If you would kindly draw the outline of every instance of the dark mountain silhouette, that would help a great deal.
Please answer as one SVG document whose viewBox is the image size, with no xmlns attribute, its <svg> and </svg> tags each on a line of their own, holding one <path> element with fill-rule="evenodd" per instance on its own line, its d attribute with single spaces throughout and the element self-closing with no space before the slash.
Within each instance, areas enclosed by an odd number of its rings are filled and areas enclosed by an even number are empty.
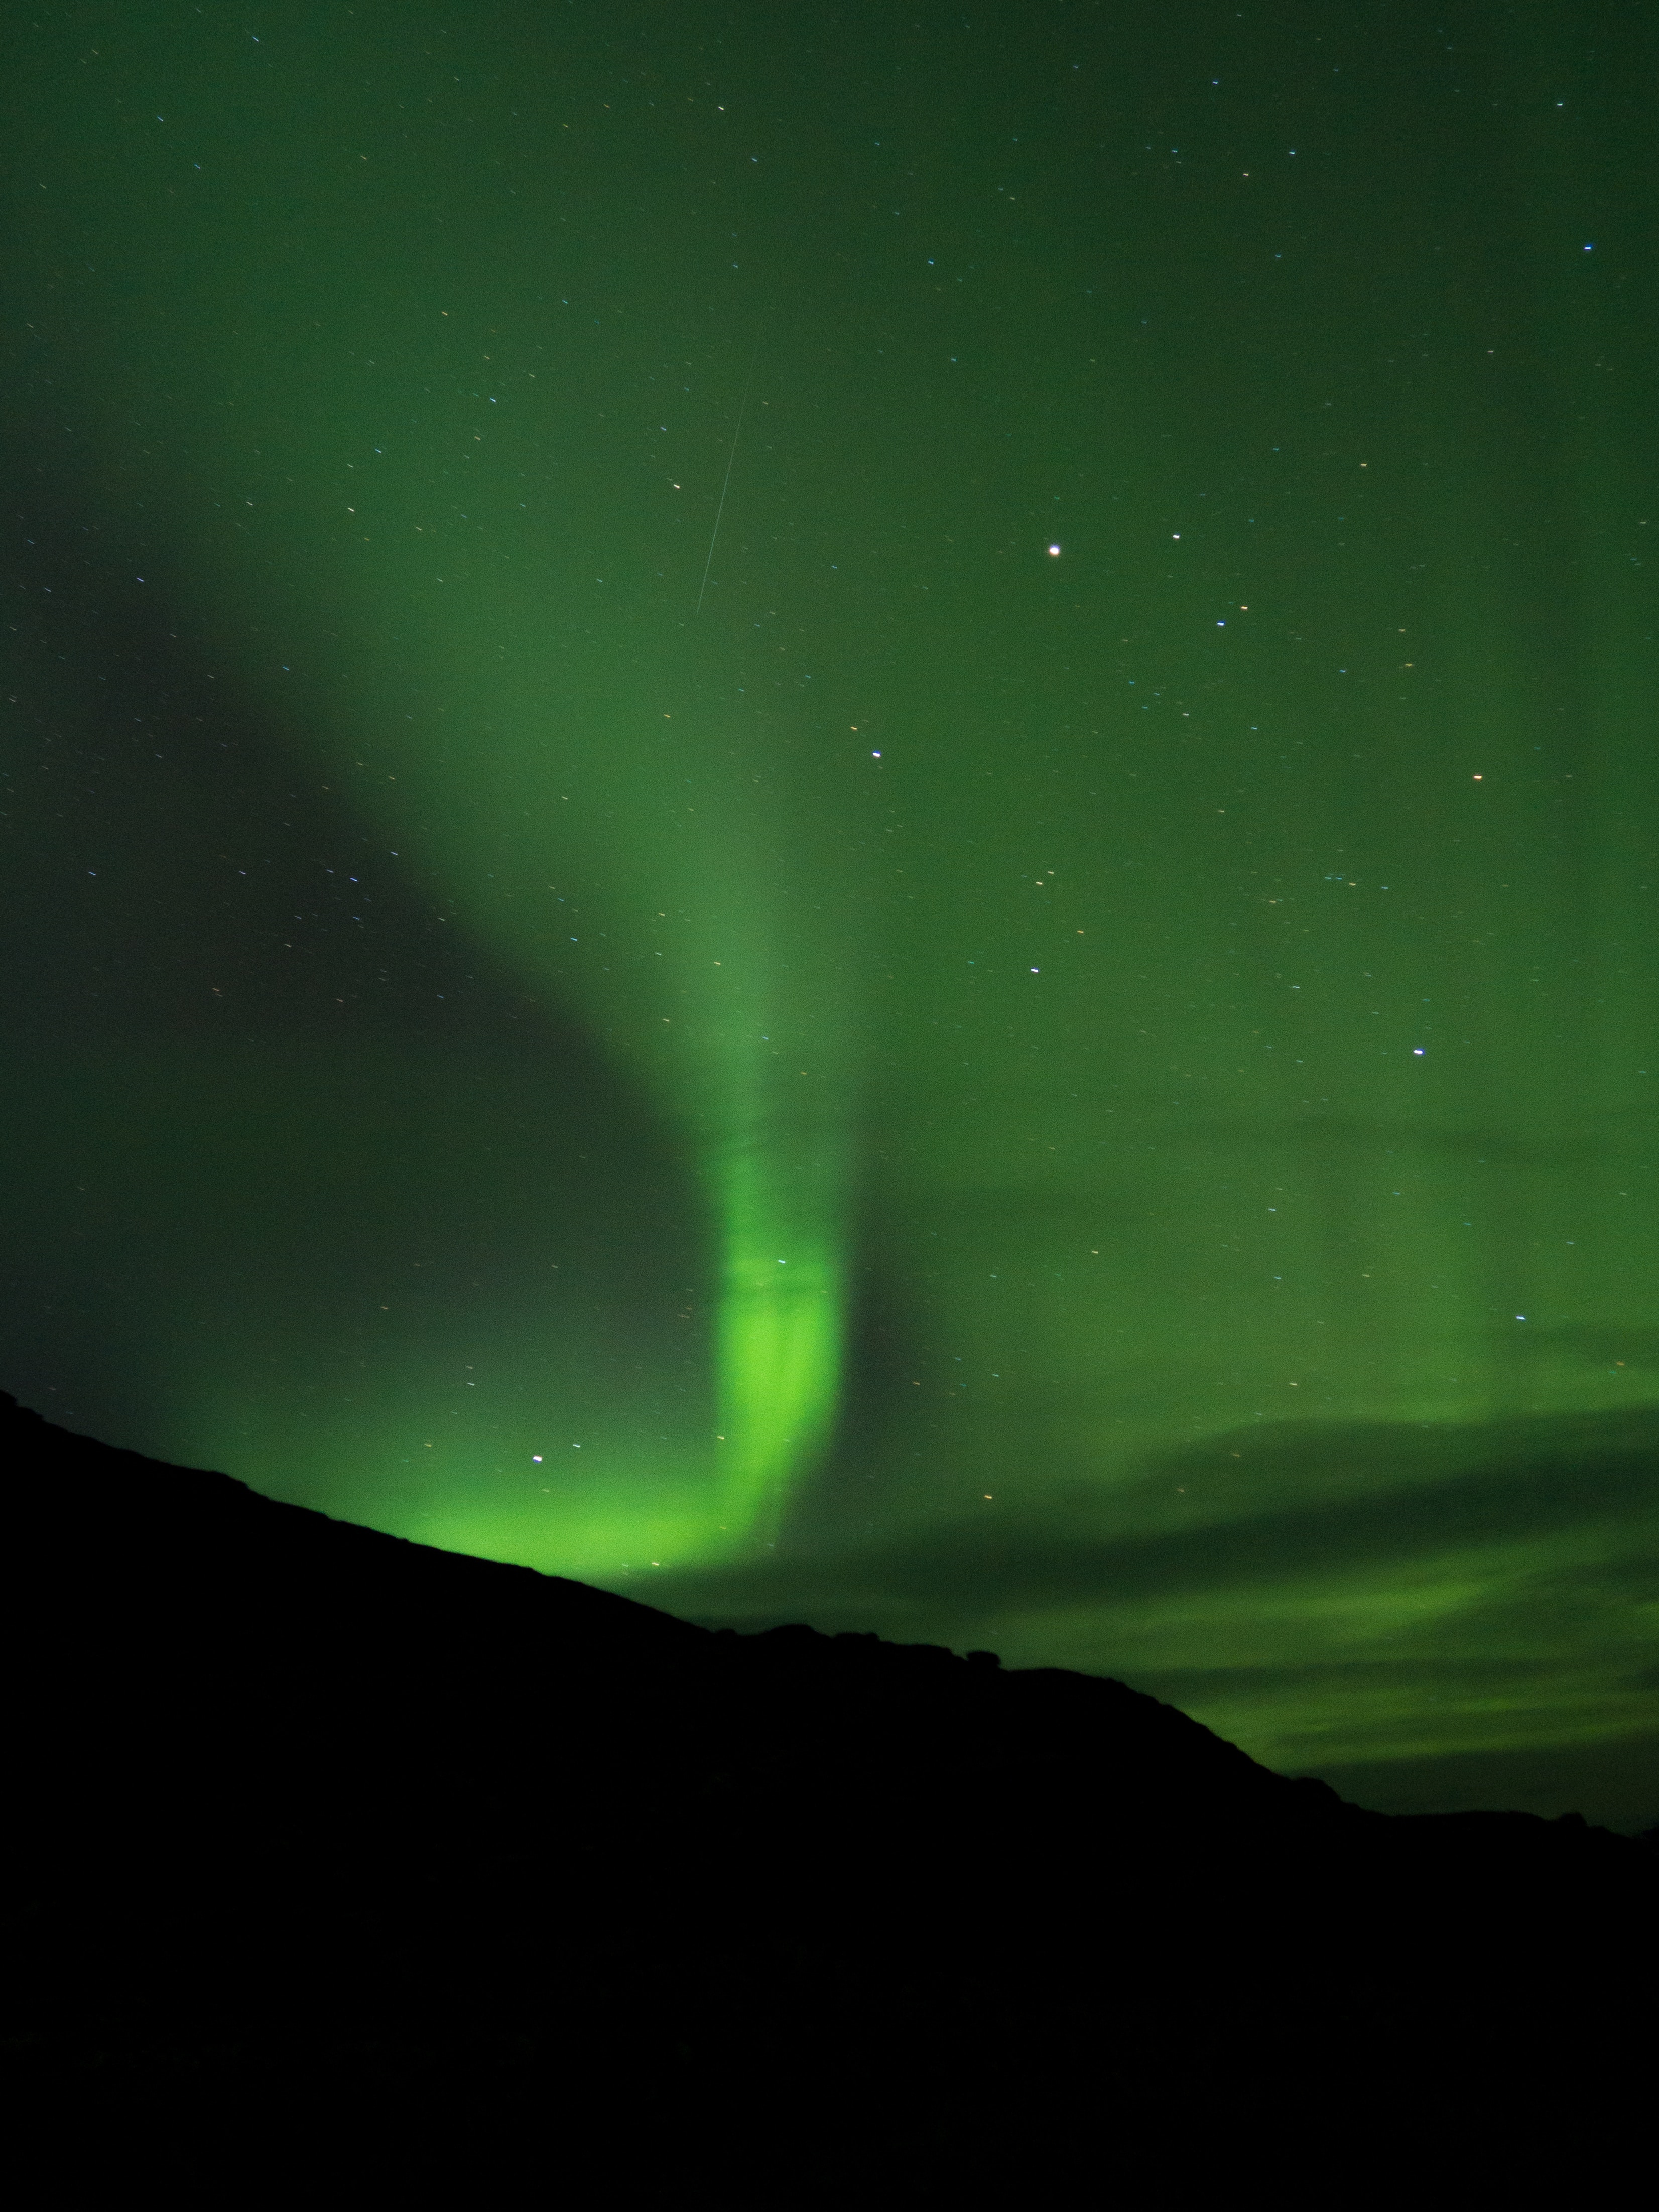
<svg viewBox="0 0 1659 2212">
<path fill-rule="evenodd" d="M 240 2202 L 287 2160 L 336 2185 L 451 2172 L 477 2201 L 607 2166 L 624 2183 L 790 2203 L 1004 2192 L 1166 2202 L 1200 2183 L 1324 2198 L 1382 2183 L 1456 2191 L 1504 2174 L 1586 2187 L 1630 2153 L 1650 2090 L 1659 1854 L 1579 1821 L 1501 1814 L 1389 1820 L 1267 1771 L 1181 1713 L 1114 1682 L 800 1628 L 714 1634 L 582 1584 L 423 1548 L 61 1431 L 0 1398 L 9 1517 L 5 2034 L 12 2141 L 65 2191 L 91 2159 Z"/>
</svg>

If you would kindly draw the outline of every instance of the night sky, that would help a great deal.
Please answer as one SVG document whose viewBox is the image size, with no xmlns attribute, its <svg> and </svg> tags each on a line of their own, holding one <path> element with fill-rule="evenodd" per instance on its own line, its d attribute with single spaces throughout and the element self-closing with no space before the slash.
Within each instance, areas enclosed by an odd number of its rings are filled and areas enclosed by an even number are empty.
<svg viewBox="0 0 1659 2212">
<path fill-rule="evenodd" d="M 0 795 L 0 1383 L 64 1424 L 411 1538 L 580 1576 L 704 1622 L 809 1621 L 1110 1674 L 1176 1703 L 1267 1763 L 1391 1810 L 1503 1803 L 1638 1825 L 1659 1816 L 1659 1301 L 1656 657 L 1659 31 L 1633 5 L 927 4 L 46 0 L 5 7 L 4 645 Z"/>
</svg>

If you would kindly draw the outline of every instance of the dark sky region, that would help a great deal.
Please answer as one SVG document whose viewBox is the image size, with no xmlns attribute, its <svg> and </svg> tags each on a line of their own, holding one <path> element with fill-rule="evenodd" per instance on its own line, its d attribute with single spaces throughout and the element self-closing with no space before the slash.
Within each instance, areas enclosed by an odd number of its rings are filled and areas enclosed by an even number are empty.
<svg viewBox="0 0 1659 2212">
<path fill-rule="evenodd" d="M 45 1 L 4 9 L 6 536 L 0 1218 L 5 1386 L 67 1425 L 407 1536 L 578 1575 L 706 1622 L 805 1620 L 1108 1673 L 1175 1702 L 1265 1761 L 1391 1809 L 1500 1802 L 1638 1825 L 1659 1812 L 1655 696 L 1657 32 L 1637 5 L 773 4 Z"/>
</svg>

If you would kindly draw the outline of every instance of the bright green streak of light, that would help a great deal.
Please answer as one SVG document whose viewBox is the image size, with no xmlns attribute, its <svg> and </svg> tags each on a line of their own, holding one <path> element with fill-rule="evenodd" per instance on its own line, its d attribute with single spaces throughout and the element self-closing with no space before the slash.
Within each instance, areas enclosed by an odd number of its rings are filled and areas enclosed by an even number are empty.
<svg viewBox="0 0 1659 2212">
<path fill-rule="evenodd" d="M 762 1152 L 748 1152 L 730 1159 L 721 1172 L 724 1255 L 718 1337 L 721 1522 L 770 1536 L 793 1474 L 825 1444 L 834 1419 L 841 1369 L 842 1273 L 840 1255 L 830 1237 L 830 1208 L 799 1206 L 800 1183 L 781 1193 L 772 1184 L 778 1164 Z"/>
</svg>

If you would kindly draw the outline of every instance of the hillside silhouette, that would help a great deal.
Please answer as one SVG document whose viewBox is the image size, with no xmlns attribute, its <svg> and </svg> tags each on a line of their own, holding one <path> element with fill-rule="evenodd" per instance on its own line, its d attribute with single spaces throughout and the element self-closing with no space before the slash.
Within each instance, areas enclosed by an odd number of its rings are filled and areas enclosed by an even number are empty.
<svg viewBox="0 0 1659 2212">
<path fill-rule="evenodd" d="M 61 2179 L 100 2157 L 190 2182 L 330 2152 L 379 2175 L 456 2160 L 473 2183 L 614 2161 L 618 2175 L 672 2174 L 682 2194 L 762 2192 L 783 2203 L 1003 2188 L 1152 2201 L 1214 2179 L 1316 2196 L 1384 2172 L 1571 2181 L 1619 2171 L 1650 2093 L 1659 1854 L 1606 1830 L 1508 1813 L 1389 1819 L 1268 1771 L 1176 1710 L 1110 1680 L 800 1628 L 713 1633 L 581 1583 L 428 1549 L 64 1432 L 2 1397 L 0 1437 L 9 1522 L 4 1613 L 9 1696 L 5 2051 L 13 2139 Z"/>
</svg>

